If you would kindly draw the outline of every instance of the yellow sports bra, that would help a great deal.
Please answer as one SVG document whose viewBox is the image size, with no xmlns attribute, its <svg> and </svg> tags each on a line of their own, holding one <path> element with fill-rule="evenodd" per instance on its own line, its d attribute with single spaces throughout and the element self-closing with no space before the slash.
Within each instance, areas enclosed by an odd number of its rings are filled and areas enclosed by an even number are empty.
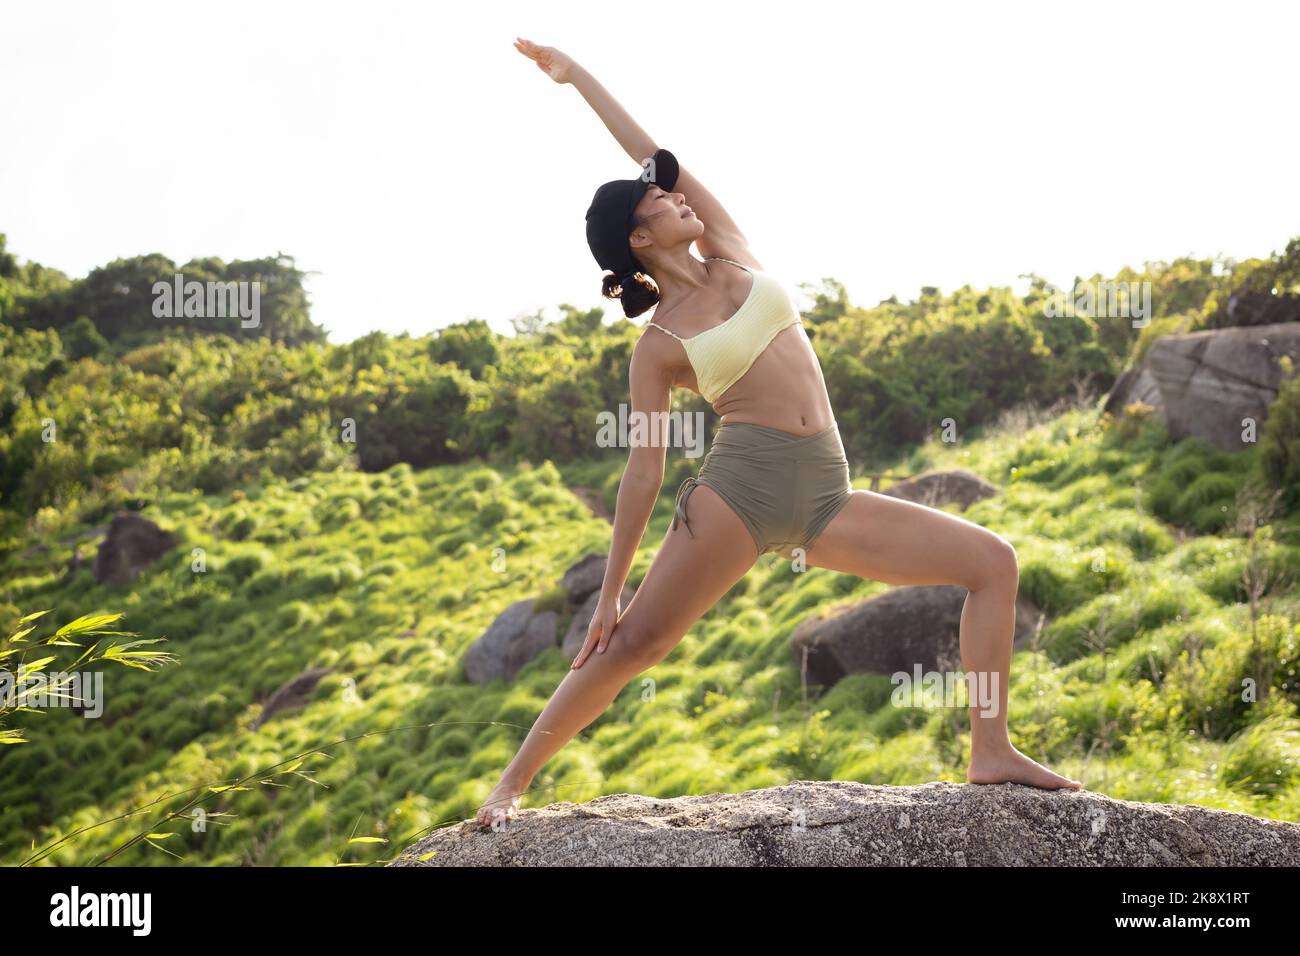
<svg viewBox="0 0 1300 956">
<path fill-rule="evenodd" d="M 778 332 L 801 321 L 801 317 L 780 282 L 770 275 L 735 261 L 718 257 L 705 257 L 733 263 L 751 273 L 751 291 L 738 311 L 721 324 L 696 335 L 684 338 L 651 321 L 647 323 L 681 341 L 696 377 L 701 394 L 711 405 L 745 374 Z"/>
</svg>

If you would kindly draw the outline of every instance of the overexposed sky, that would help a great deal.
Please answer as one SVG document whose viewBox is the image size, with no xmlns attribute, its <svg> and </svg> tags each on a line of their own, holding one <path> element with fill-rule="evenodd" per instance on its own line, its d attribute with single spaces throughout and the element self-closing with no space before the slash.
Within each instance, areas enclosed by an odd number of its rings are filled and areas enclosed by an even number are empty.
<svg viewBox="0 0 1300 956">
<path fill-rule="evenodd" d="M 566 51 L 597 77 L 655 139 L 711 188 L 746 232 L 761 263 L 791 285 L 834 275 L 857 303 L 915 296 L 921 286 L 1012 285 L 1031 270 L 1064 287 L 1076 276 L 1185 255 L 1263 256 L 1300 233 L 1300 129 L 1294 110 L 1300 7 L 1293 3 L 897 3 L 743 0 L 614 4 L 606 2 L 332 3 L 324 2 L 114 3 L 43 0 L 3 6 L 0 87 L 7 91 L 0 154 L 0 229 L 17 255 L 78 275 L 115 258 L 160 251 L 178 262 L 211 254 L 228 260 L 290 253 L 310 276 L 313 316 L 340 343 L 376 329 L 419 334 L 477 315 L 506 333 L 511 316 L 568 303 L 621 316 L 619 304 L 599 298 L 600 271 L 585 243 L 583 214 L 598 184 L 639 174 L 574 87 L 557 85 L 512 47 L 516 35 Z"/>
</svg>

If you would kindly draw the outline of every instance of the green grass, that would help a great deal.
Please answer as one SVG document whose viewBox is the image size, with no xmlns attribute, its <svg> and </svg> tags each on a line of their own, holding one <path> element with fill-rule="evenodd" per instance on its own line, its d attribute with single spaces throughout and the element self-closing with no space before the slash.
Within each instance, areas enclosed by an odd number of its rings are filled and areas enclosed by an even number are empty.
<svg viewBox="0 0 1300 956">
<path fill-rule="evenodd" d="M 106 715 L 89 721 L 61 711 L 25 715 L 30 744 L 7 748 L 0 759 L 0 862 L 12 864 L 74 827 L 107 819 L 171 791 L 230 781 L 343 737 L 372 734 L 308 760 L 301 771 L 208 800 L 208 818 L 171 822 L 167 848 L 192 864 L 325 864 L 387 860 L 427 827 L 471 817 L 569 665 L 556 648 L 531 663 L 510 683 L 473 687 L 461 675 L 460 656 L 504 608 L 527 596 L 560 610 L 559 578 L 584 553 L 607 550 L 610 529 L 569 492 L 565 482 L 598 488 L 613 502 L 623 455 L 615 448 L 607 459 L 559 469 L 549 461 L 500 472 L 480 463 L 415 472 L 402 464 L 380 474 L 337 472 L 248 486 L 230 495 L 172 494 L 146 511 L 180 538 L 180 545 L 127 591 L 97 586 L 86 569 L 66 579 L 67 544 L 4 567 L 0 601 L 25 610 L 54 607 L 53 620 L 96 611 L 126 610 L 125 625 L 149 637 L 165 636 L 181 662 L 151 674 L 105 672 Z M 1033 647 L 1016 655 L 1012 671 L 1010 726 L 1018 748 L 1116 798 L 1204 805 L 1299 821 L 1300 635 L 1292 590 L 1276 588 L 1253 636 L 1238 580 L 1246 558 L 1244 541 L 1230 532 L 1233 491 L 1251 452 L 1234 457 L 1167 441 L 1153 424 L 1124 439 L 1098 429 L 1086 410 L 978 434 L 956 445 L 926 444 L 895 464 L 903 474 L 936 467 L 966 467 L 1005 489 L 963 514 L 1011 540 L 1019 554 L 1023 592 L 1053 616 Z M 819 695 L 803 693 L 788 639 L 800 621 L 828 606 L 880 594 L 886 586 L 820 570 L 791 575 L 786 563 L 769 555 L 692 629 L 669 658 L 635 681 L 539 774 L 525 807 L 628 790 L 660 797 L 769 786 L 804 777 L 895 784 L 964 779 L 969 727 L 964 710 L 895 708 L 887 676 L 856 674 Z M 150 826 L 139 816 L 94 829 L 48 858 L 53 864 L 89 863 Z M 332 667 L 302 710 L 282 712 L 254 731 L 259 701 L 307 667 Z M 662 538 L 678 480 L 699 464 L 674 459 L 630 579 L 639 582 Z M 1277 535 L 1260 542 L 1262 560 L 1279 575 L 1300 572 L 1300 552 Z M 176 859 L 142 843 L 115 858 L 116 863 L 169 865 Z M 348 844 L 356 836 L 381 836 L 387 844 Z"/>
</svg>

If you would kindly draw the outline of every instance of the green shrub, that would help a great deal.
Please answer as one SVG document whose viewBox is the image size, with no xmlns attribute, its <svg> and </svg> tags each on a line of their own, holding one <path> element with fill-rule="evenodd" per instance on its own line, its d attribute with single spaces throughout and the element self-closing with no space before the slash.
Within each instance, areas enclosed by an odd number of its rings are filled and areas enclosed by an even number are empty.
<svg viewBox="0 0 1300 956">
<path fill-rule="evenodd" d="M 1283 505 L 1289 510 L 1300 506 L 1300 375 L 1293 374 L 1284 380 L 1270 408 L 1260 441 L 1260 466 L 1271 485 L 1283 492 Z"/>
<path fill-rule="evenodd" d="M 1227 786 L 1239 788 L 1255 794 L 1271 796 L 1288 789 L 1300 778 L 1300 723 L 1293 715 L 1273 714 L 1247 727 L 1231 740 L 1220 770 L 1220 778 Z"/>
<path fill-rule="evenodd" d="M 274 557 L 270 552 L 264 549 L 242 552 L 231 556 L 224 563 L 224 571 L 238 581 L 243 582 L 274 564 Z"/>
</svg>

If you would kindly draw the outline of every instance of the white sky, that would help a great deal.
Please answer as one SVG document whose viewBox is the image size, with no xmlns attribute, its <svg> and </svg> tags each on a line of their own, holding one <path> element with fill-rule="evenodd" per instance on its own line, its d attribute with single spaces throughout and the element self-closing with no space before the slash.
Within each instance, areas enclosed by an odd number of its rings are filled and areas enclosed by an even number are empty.
<svg viewBox="0 0 1300 956">
<path fill-rule="evenodd" d="M 661 145 L 670 149 L 728 206 L 764 267 L 790 284 L 836 276 L 859 304 L 915 296 L 921 286 L 1012 285 L 1031 270 L 1064 287 L 1076 276 L 1185 255 L 1264 256 L 1300 232 L 1300 129 L 1295 109 L 1300 4 L 1289 3 L 1042 3 L 676 2 L 369 2 L 77 3 L 7 3 L 0 18 L 5 119 L 0 149 L 0 224 L 12 252 L 77 276 L 116 258 L 159 251 L 178 262 L 208 254 L 231 260 L 290 253 L 310 277 L 313 315 L 339 343 L 375 329 L 419 334 L 475 315 L 508 332 L 510 316 L 566 302 L 622 315 L 617 303 L 599 299 L 599 269 L 585 244 L 583 214 L 598 184 L 639 174 L 574 87 L 554 84 L 511 45 L 516 34 L 564 50 L 590 70 Z"/>
</svg>

